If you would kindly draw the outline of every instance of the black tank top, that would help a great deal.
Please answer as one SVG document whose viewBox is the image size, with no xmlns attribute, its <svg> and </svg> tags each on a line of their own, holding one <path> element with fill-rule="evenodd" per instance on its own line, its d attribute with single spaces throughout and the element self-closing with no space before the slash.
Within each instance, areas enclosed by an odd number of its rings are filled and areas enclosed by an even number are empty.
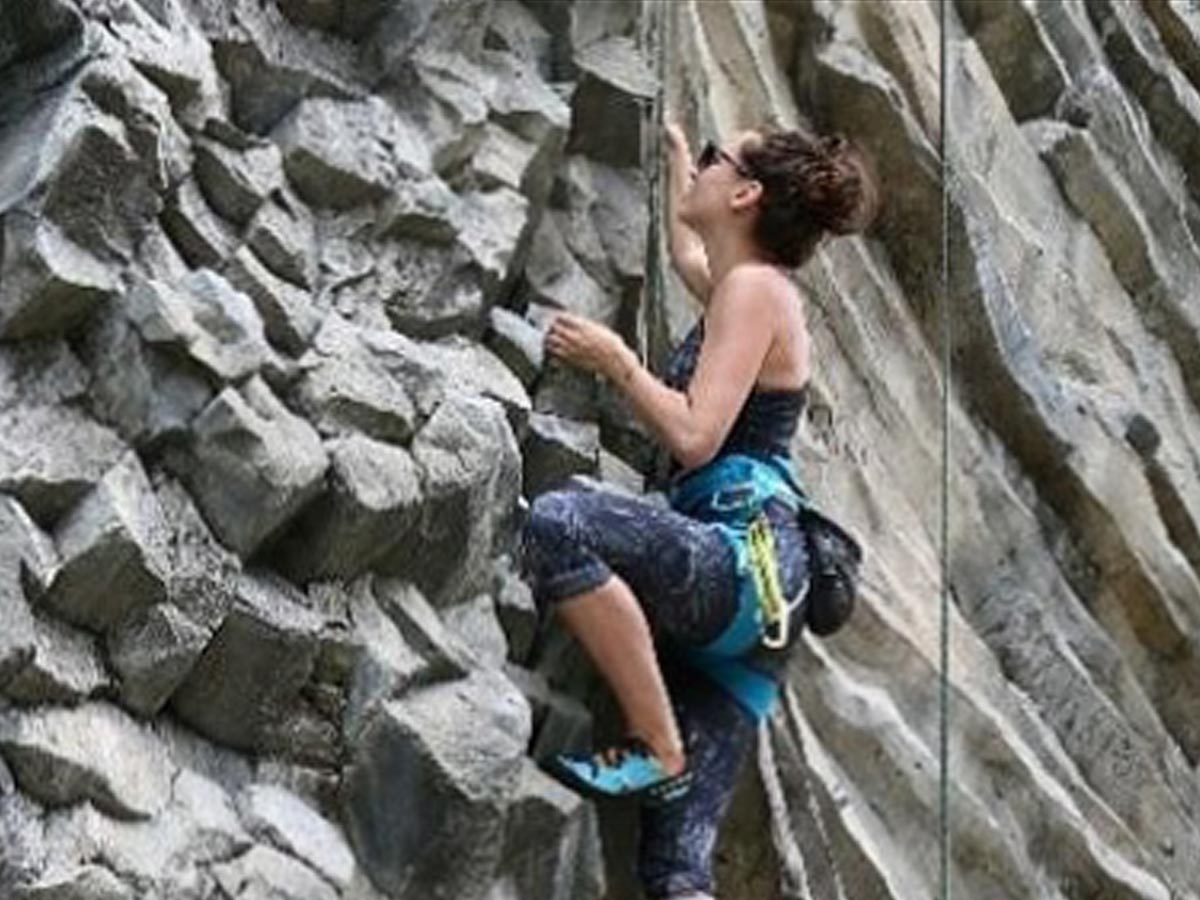
<svg viewBox="0 0 1200 900">
<path fill-rule="evenodd" d="M 768 389 L 756 387 L 752 389 L 717 454 L 727 453 L 772 454 L 789 455 L 790 442 L 795 432 L 806 400 L 808 384 L 796 389 Z M 702 315 L 693 328 L 673 351 L 667 361 L 664 382 L 676 390 L 685 390 L 694 374 L 704 334 L 704 319 Z M 672 457 L 666 476 L 670 479 L 684 467 Z"/>
</svg>

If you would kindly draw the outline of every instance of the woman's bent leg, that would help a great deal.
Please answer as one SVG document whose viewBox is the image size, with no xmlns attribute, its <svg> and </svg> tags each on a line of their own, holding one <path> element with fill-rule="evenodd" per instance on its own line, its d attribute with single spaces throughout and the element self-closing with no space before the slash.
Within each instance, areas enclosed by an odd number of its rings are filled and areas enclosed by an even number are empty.
<svg viewBox="0 0 1200 900">
<path fill-rule="evenodd" d="M 735 596 L 732 551 L 716 528 L 640 499 L 611 492 L 570 488 L 543 494 L 534 500 L 523 533 L 522 563 L 540 610 L 557 607 L 564 627 L 581 642 L 619 701 L 630 731 L 646 742 L 669 775 L 683 768 L 683 749 L 654 651 L 654 634 L 664 635 L 682 643 L 704 643 L 716 637 L 733 615 Z"/>
<path fill-rule="evenodd" d="M 716 524 L 702 522 L 639 498 L 606 491 L 569 487 L 540 495 L 534 500 L 522 533 L 522 569 L 531 585 L 535 600 L 542 611 L 603 585 L 614 572 L 629 586 L 646 616 L 653 634 L 681 645 L 699 646 L 711 642 L 725 629 L 736 611 L 737 584 L 733 549 Z"/>
<path fill-rule="evenodd" d="M 630 733 L 642 739 L 659 760 L 668 776 L 678 774 L 685 766 L 683 747 L 657 660 L 648 623 L 631 590 L 619 576 L 613 575 L 599 588 L 560 603 L 557 610 L 564 626 L 584 647 L 613 692 L 623 713 Z"/>
</svg>

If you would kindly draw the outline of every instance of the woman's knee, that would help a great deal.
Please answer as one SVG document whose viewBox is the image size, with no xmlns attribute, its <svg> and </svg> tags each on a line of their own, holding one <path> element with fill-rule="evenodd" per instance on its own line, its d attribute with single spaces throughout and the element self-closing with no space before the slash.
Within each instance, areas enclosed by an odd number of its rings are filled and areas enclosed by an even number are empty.
<svg viewBox="0 0 1200 900">
<path fill-rule="evenodd" d="M 534 498 L 531 505 L 523 527 L 525 539 L 536 543 L 541 546 L 553 545 L 570 533 L 575 501 L 570 490 L 560 489 L 543 493 Z"/>
<path fill-rule="evenodd" d="M 535 579 L 557 570 L 579 554 L 576 498 L 570 490 L 559 489 L 540 494 L 532 501 L 521 529 L 521 571 L 526 577 Z"/>
</svg>

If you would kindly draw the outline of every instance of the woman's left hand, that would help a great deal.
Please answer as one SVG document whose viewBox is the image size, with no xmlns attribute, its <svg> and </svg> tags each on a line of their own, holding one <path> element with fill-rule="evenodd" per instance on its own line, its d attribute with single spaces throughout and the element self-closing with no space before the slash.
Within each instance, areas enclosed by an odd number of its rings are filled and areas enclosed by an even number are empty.
<svg viewBox="0 0 1200 900">
<path fill-rule="evenodd" d="M 546 333 L 545 348 L 550 353 L 579 368 L 610 377 L 618 366 L 625 346 L 619 335 L 604 325 L 583 317 L 561 311 L 555 316 Z"/>
</svg>

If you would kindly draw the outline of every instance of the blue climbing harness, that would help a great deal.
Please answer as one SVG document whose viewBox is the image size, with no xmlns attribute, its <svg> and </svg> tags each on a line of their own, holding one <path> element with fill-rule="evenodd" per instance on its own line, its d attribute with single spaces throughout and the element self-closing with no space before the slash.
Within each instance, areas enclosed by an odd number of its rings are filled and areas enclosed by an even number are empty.
<svg viewBox="0 0 1200 900">
<path fill-rule="evenodd" d="M 796 598 L 779 597 L 770 529 L 763 512 L 765 502 L 773 497 L 796 512 L 808 505 L 807 495 L 793 471 L 790 459 L 784 455 L 756 456 L 734 452 L 720 456 L 671 485 L 666 495 L 673 509 L 698 519 L 717 524 L 735 552 L 739 607 L 731 623 L 714 641 L 701 647 L 684 649 L 683 654 L 698 668 L 720 683 L 758 720 L 768 716 L 779 694 L 775 678 L 750 664 L 745 657 L 762 645 L 781 650 L 790 638 L 790 614 L 802 600 L 804 591 Z"/>
</svg>

